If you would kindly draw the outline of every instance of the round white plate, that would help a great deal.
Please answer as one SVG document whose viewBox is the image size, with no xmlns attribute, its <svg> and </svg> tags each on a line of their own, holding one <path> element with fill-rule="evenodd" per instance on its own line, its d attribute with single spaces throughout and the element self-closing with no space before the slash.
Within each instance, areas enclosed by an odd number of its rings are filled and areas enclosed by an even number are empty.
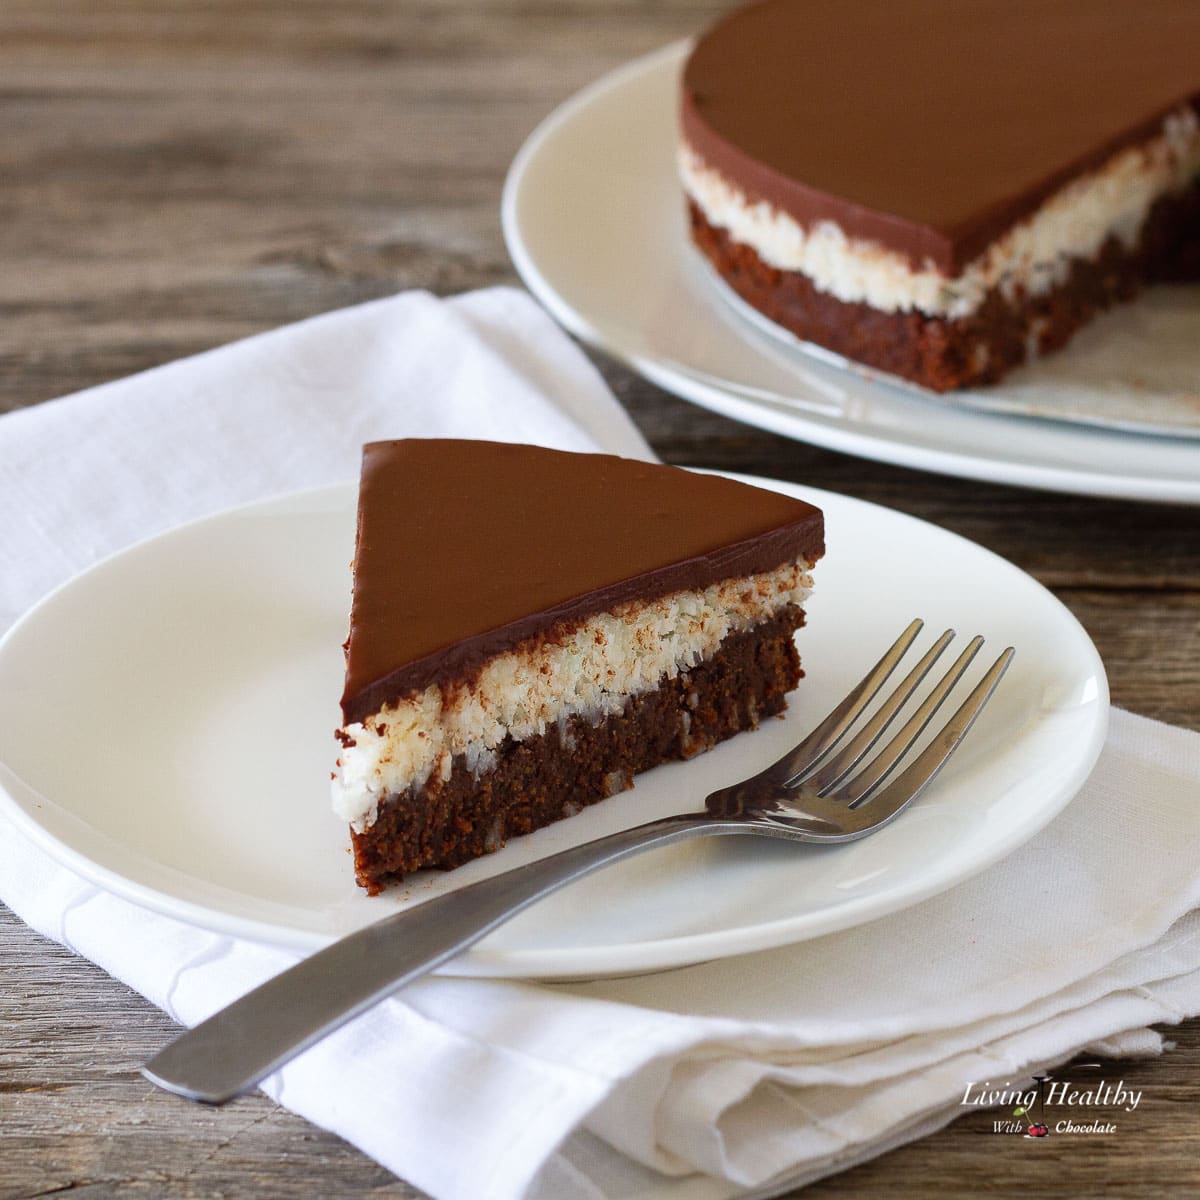
<svg viewBox="0 0 1200 1200">
<path fill-rule="evenodd" d="M 777 433 L 851 454 L 958 476 L 1083 494 L 1200 504 L 1200 444 L 1193 438 L 1152 436 L 973 409 L 798 350 L 744 316 L 713 283 L 686 236 L 682 196 L 674 168 L 677 77 L 688 46 L 675 44 L 608 75 L 561 106 L 530 137 L 510 167 L 501 210 L 508 251 L 525 283 L 561 324 L 581 338 L 612 354 L 667 390 L 727 416 Z M 1194 307 L 1160 314 L 1155 303 L 1121 320 L 1145 323 L 1147 313 L 1174 331 L 1174 341 L 1194 346 Z M 1091 391 L 1079 405 L 1093 407 L 1098 419 L 1118 401 Z M 981 404 L 1016 398 L 1024 385 L 977 393 Z M 1108 332 L 1084 330 L 1082 356 L 1096 358 L 1086 337 L 1117 345 Z M 1195 380 L 1183 404 L 1196 406 Z M 1102 376 L 1110 359 L 1094 359 Z M 1060 391 L 1079 385 L 1059 379 Z"/>
<path fill-rule="evenodd" d="M 580 882 L 524 913 L 454 964 L 455 973 L 566 978 L 653 970 L 790 943 L 882 916 L 943 890 L 1010 852 L 1059 811 L 1079 788 L 1099 753 L 1107 722 L 1107 684 L 1096 650 L 1071 614 L 1033 579 L 988 551 L 913 518 L 831 493 L 767 484 L 820 505 L 826 512 L 829 546 L 798 642 L 807 673 L 785 716 L 691 761 L 646 772 L 633 789 L 455 871 L 423 873 L 371 900 L 354 885 L 346 827 L 331 814 L 327 780 L 334 759 L 356 502 L 353 484 L 242 507 L 159 536 L 91 569 L 44 600 L 0 641 L 0 807 L 37 843 L 79 874 L 135 902 L 212 930 L 300 948 L 314 948 L 396 909 L 620 827 L 702 806 L 704 796 L 772 762 L 844 694 L 914 615 L 927 620 L 924 645 L 947 625 L 988 638 L 980 663 L 1013 643 L 1016 661 L 960 751 L 922 799 L 899 820 L 866 840 L 838 847 L 808 847 L 748 839 L 715 839 L 653 851 Z"/>
</svg>

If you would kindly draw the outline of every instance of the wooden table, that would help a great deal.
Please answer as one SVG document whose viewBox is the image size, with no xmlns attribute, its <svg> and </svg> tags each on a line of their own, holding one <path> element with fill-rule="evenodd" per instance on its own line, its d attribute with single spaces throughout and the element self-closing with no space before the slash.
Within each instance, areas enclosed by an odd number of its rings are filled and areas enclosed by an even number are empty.
<svg viewBox="0 0 1200 1200">
<path fill-rule="evenodd" d="M 516 280 L 498 226 L 499 189 L 510 158 L 536 122 L 577 88 L 625 60 L 693 31 L 724 6 L 703 0 L 412 0 L 254 0 L 188 4 L 182 0 L 9 0 L 0 9 L 0 206 L 0 407 L 18 408 L 316 313 L 417 286 L 445 293 Z M 82 1193 L 411 1197 L 417 1193 L 354 1150 L 257 1095 L 222 1110 L 202 1110 L 152 1089 L 135 1067 L 173 1034 L 168 1018 L 101 971 L 32 933 L 6 912 L 0 920 L 0 1198 Z M 1000 552 L 1052 588 L 1090 630 L 1108 667 L 1115 704 L 1200 729 L 1200 523 L 1195 509 L 1065 497 L 961 481 L 852 459 L 737 425 L 666 395 L 616 363 L 598 360 L 611 385 L 664 460 L 758 473 L 846 492 L 924 517 Z M 1195 1140 L 1200 1132 L 1200 1020 L 1171 1031 L 1179 1048 L 1160 1061 L 1111 1068 L 1146 1097 L 1115 1138 L 1052 1138 L 1045 1144 L 989 1136 L 990 1114 L 969 1115 L 942 1133 L 809 1189 L 806 1196 L 1016 1194 L 1052 1197 L 1098 1193 L 1172 1197 L 1200 1192 Z"/>
</svg>

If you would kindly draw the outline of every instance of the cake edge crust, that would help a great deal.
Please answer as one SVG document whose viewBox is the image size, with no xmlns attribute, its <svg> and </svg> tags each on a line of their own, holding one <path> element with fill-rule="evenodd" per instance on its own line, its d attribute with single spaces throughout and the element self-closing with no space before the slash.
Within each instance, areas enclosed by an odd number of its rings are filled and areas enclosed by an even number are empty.
<svg viewBox="0 0 1200 1200">
<path fill-rule="evenodd" d="M 941 393 L 995 382 L 1031 357 L 1059 349 L 1100 312 L 1135 297 L 1146 283 L 1200 281 L 1200 182 L 1182 192 L 1161 197 L 1152 208 L 1134 246 L 1130 247 L 1114 236 L 1107 239 L 1094 259 L 1073 258 L 1065 282 L 1042 294 L 1007 299 L 998 287 L 991 290 L 978 310 L 967 317 L 947 318 L 912 311 L 887 312 L 860 302 L 846 302 L 819 290 L 803 272 L 782 270 L 766 264 L 752 247 L 733 240 L 726 230 L 711 223 L 693 199 L 686 200 L 691 240 L 720 276 L 745 302 L 791 333 L 852 360 Z"/>
<path fill-rule="evenodd" d="M 762 623 L 728 635 L 711 656 L 653 689 L 630 697 L 622 711 L 593 724 L 580 716 L 525 741 L 506 741 L 490 770 L 476 774 L 457 761 L 447 776 L 433 775 L 423 786 L 383 798 L 374 824 L 360 832 L 351 830 L 356 879 L 369 895 L 423 867 L 451 868 L 501 848 L 510 838 L 532 832 L 633 785 L 633 776 L 654 766 L 691 757 L 787 708 L 786 696 L 803 675 L 793 635 L 804 622 L 804 610 L 791 605 Z"/>
</svg>

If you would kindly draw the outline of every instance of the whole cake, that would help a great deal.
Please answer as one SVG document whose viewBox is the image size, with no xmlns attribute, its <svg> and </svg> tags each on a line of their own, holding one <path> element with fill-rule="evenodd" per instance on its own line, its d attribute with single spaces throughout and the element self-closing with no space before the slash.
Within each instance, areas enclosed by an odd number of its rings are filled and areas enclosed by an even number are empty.
<svg viewBox="0 0 1200 1200">
<path fill-rule="evenodd" d="M 420 867 L 454 867 L 631 785 L 634 774 L 665 761 L 689 757 L 781 710 L 802 672 L 792 636 L 802 622 L 812 565 L 823 553 L 823 514 L 800 500 L 726 479 L 613 457 L 466 440 L 407 439 L 364 446 L 339 759 L 333 782 L 334 809 L 350 823 L 357 880 L 369 893 Z"/>
<path fill-rule="evenodd" d="M 1200 280 L 1200 5 L 1193 0 L 842 0 L 762 0 L 721 19 L 698 40 L 683 70 L 679 156 L 693 239 L 725 281 L 748 303 L 804 340 L 938 391 L 993 382 L 1028 357 L 1061 347 L 1092 315 L 1155 280 Z"/>
</svg>

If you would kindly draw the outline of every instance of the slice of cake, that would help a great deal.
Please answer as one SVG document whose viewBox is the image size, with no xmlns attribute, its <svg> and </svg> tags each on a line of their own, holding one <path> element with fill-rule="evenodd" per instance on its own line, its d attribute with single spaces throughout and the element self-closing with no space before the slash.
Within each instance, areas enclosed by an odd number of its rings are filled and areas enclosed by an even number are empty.
<svg viewBox="0 0 1200 1200">
<path fill-rule="evenodd" d="M 612 457 L 475 441 L 413 439 L 372 443 L 364 447 L 339 759 L 333 782 L 334 809 L 350 823 L 357 879 L 369 892 L 422 867 L 454 867 L 631 785 L 635 773 L 669 760 L 689 757 L 781 710 L 802 673 L 792 635 L 802 623 L 812 564 L 823 554 L 823 514 L 800 500 L 722 478 Z"/>
<path fill-rule="evenodd" d="M 996 381 L 1025 358 L 1061 347 L 1093 315 L 1153 280 L 1200 280 L 1200 5 L 1193 0 L 968 0 L 911 0 L 893 5 L 877 0 L 763 0 L 719 20 L 696 44 L 683 71 L 679 159 L 693 239 L 722 278 L 749 304 L 799 337 L 876 368 L 940 391 Z"/>
</svg>

